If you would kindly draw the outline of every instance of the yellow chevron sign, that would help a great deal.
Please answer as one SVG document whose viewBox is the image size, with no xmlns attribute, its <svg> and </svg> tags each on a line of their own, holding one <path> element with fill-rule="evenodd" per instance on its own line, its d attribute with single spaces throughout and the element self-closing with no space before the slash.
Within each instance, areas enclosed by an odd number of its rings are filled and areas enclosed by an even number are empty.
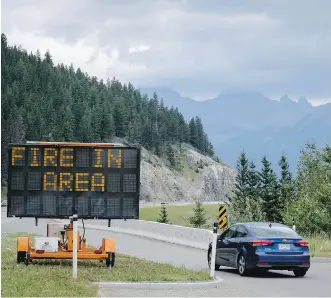
<svg viewBox="0 0 331 298">
<path fill-rule="evenodd" d="M 219 229 L 226 229 L 228 225 L 227 216 L 227 206 L 226 204 L 222 204 L 221 206 L 220 204 L 218 215 L 218 225 Z"/>
</svg>

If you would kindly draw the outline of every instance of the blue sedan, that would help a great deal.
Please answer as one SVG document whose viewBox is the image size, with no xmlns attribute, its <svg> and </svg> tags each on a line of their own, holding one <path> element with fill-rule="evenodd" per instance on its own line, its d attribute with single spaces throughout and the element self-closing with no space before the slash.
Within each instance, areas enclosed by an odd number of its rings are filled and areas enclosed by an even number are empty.
<svg viewBox="0 0 331 298">
<path fill-rule="evenodd" d="M 287 270 L 292 271 L 296 277 L 304 277 L 310 267 L 310 255 L 308 243 L 292 229 L 283 224 L 259 222 L 249 222 L 245 223 L 235 224 L 231 226 L 220 235 L 218 235 L 216 249 L 215 271 L 219 269 L 219 266 L 223 266 L 237 268 L 239 274 L 243 276 L 253 271 L 267 272 L 269 269 L 276 270 Z M 209 268 L 211 265 L 211 253 L 212 243 L 210 243 L 208 250 L 208 260 Z"/>
</svg>

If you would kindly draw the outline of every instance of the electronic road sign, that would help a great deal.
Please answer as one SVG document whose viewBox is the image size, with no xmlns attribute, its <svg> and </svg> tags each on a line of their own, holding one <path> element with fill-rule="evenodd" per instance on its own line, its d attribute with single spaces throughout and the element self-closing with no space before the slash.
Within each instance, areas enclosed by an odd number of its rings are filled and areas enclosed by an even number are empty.
<svg viewBox="0 0 331 298">
<path fill-rule="evenodd" d="M 68 218 L 76 213 L 79 218 L 90 219 L 94 218 L 103 219 L 139 219 L 140 163 L 140 149 L 135 147 L 125 147 L 112 144 L 68 143 L 31 142 L 27 144 L 10 144 L 9 149 L 8 188 L 8 203 L 7 216 L 46 218 Z"/>
</svg>

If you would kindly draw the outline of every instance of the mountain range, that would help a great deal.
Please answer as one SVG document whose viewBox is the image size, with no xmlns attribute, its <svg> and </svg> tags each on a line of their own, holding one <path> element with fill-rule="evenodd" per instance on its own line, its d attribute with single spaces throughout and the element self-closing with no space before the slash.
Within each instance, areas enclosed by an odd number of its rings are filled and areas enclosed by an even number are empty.
<svg viewBox="0 0 331 298">
<path fill-rule="evenodd" d="M 300 97 L 296 103 L 286 95 L 282 96 L 279 101 L 273 100 L 258 92 L 222 94 L 212 99 L 203 101 L 197 101 L 187 97 L 183 97 L 177 92 L 167 88 L 140 88 L 141 92 L 151 97 L 155 91 L 159 98 L 163 99 L 165 105 L 177 107 L 183 114 L 186 119 L 197 116 L 201 118 L 206 131 L 214 147 L 216 154 L 234 168 L 241 151 L 245 151 L 249 159 L 255 162 L 258 169 L 263 155 L 266 155 L 273 165 L 274 169 L 278 172 L 278 162 L 282 153 L 285 153 L 288 158 L 291 170 L 295 171 L 301 149 L 307 141 L 313 140 L 320 146 L 331 143 L 331 103 L 318 106 L 312 106 L 305 97 Z"/>
</svg>

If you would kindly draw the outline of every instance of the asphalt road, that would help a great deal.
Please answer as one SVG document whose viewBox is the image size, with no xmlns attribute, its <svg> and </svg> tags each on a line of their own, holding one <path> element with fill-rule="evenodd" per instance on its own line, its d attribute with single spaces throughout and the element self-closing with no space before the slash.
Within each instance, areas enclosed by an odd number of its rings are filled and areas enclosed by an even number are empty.
<svg viewBox="0 0 331 298">
<path fill-rule="evenodd" d="M 228 296 L 229 289 L 231 289 L 231 296 L 267 296 L 271 297 L 280 296 L 289 296 L 306 297 L 310 296 L 319 297 L 323 297 L 331 296 L 331 263 L 313 263 L 305 278 L 295 278 L 292 272 L 280 271 L 282 272 L 272 271 L 262 276 L 242 277 L 237 274 L 236 270 L 227 268 L 223 268 L 215 274 L 222 279 L 226 290 L 222 295 L 222 286 L 219 290 L 219 296 Z M 188 268 L 196 270 L 208 270 L 206 252 L 200 250 L 167 243 L 125 234 L 104 231 L 90 230 L 86 230 L 86 237 L 89 244 L 97 246 L 101 244 L 102 237 L 114 237 L 116 240 L 116 251 L 128 254 L 158 262 L 169 263 L 178 266 L 182 265 Z M 35 226 L 34 219 L 15 219 L 6 217 L 5 209 L 2 207 L 1 218 L 1 225 L 2 233 L 19 232 L 26 232 L 42 234 L 46 234 L 46 223 L 52 220 L 39 220 L 39 226 Z"/>
</svg>

